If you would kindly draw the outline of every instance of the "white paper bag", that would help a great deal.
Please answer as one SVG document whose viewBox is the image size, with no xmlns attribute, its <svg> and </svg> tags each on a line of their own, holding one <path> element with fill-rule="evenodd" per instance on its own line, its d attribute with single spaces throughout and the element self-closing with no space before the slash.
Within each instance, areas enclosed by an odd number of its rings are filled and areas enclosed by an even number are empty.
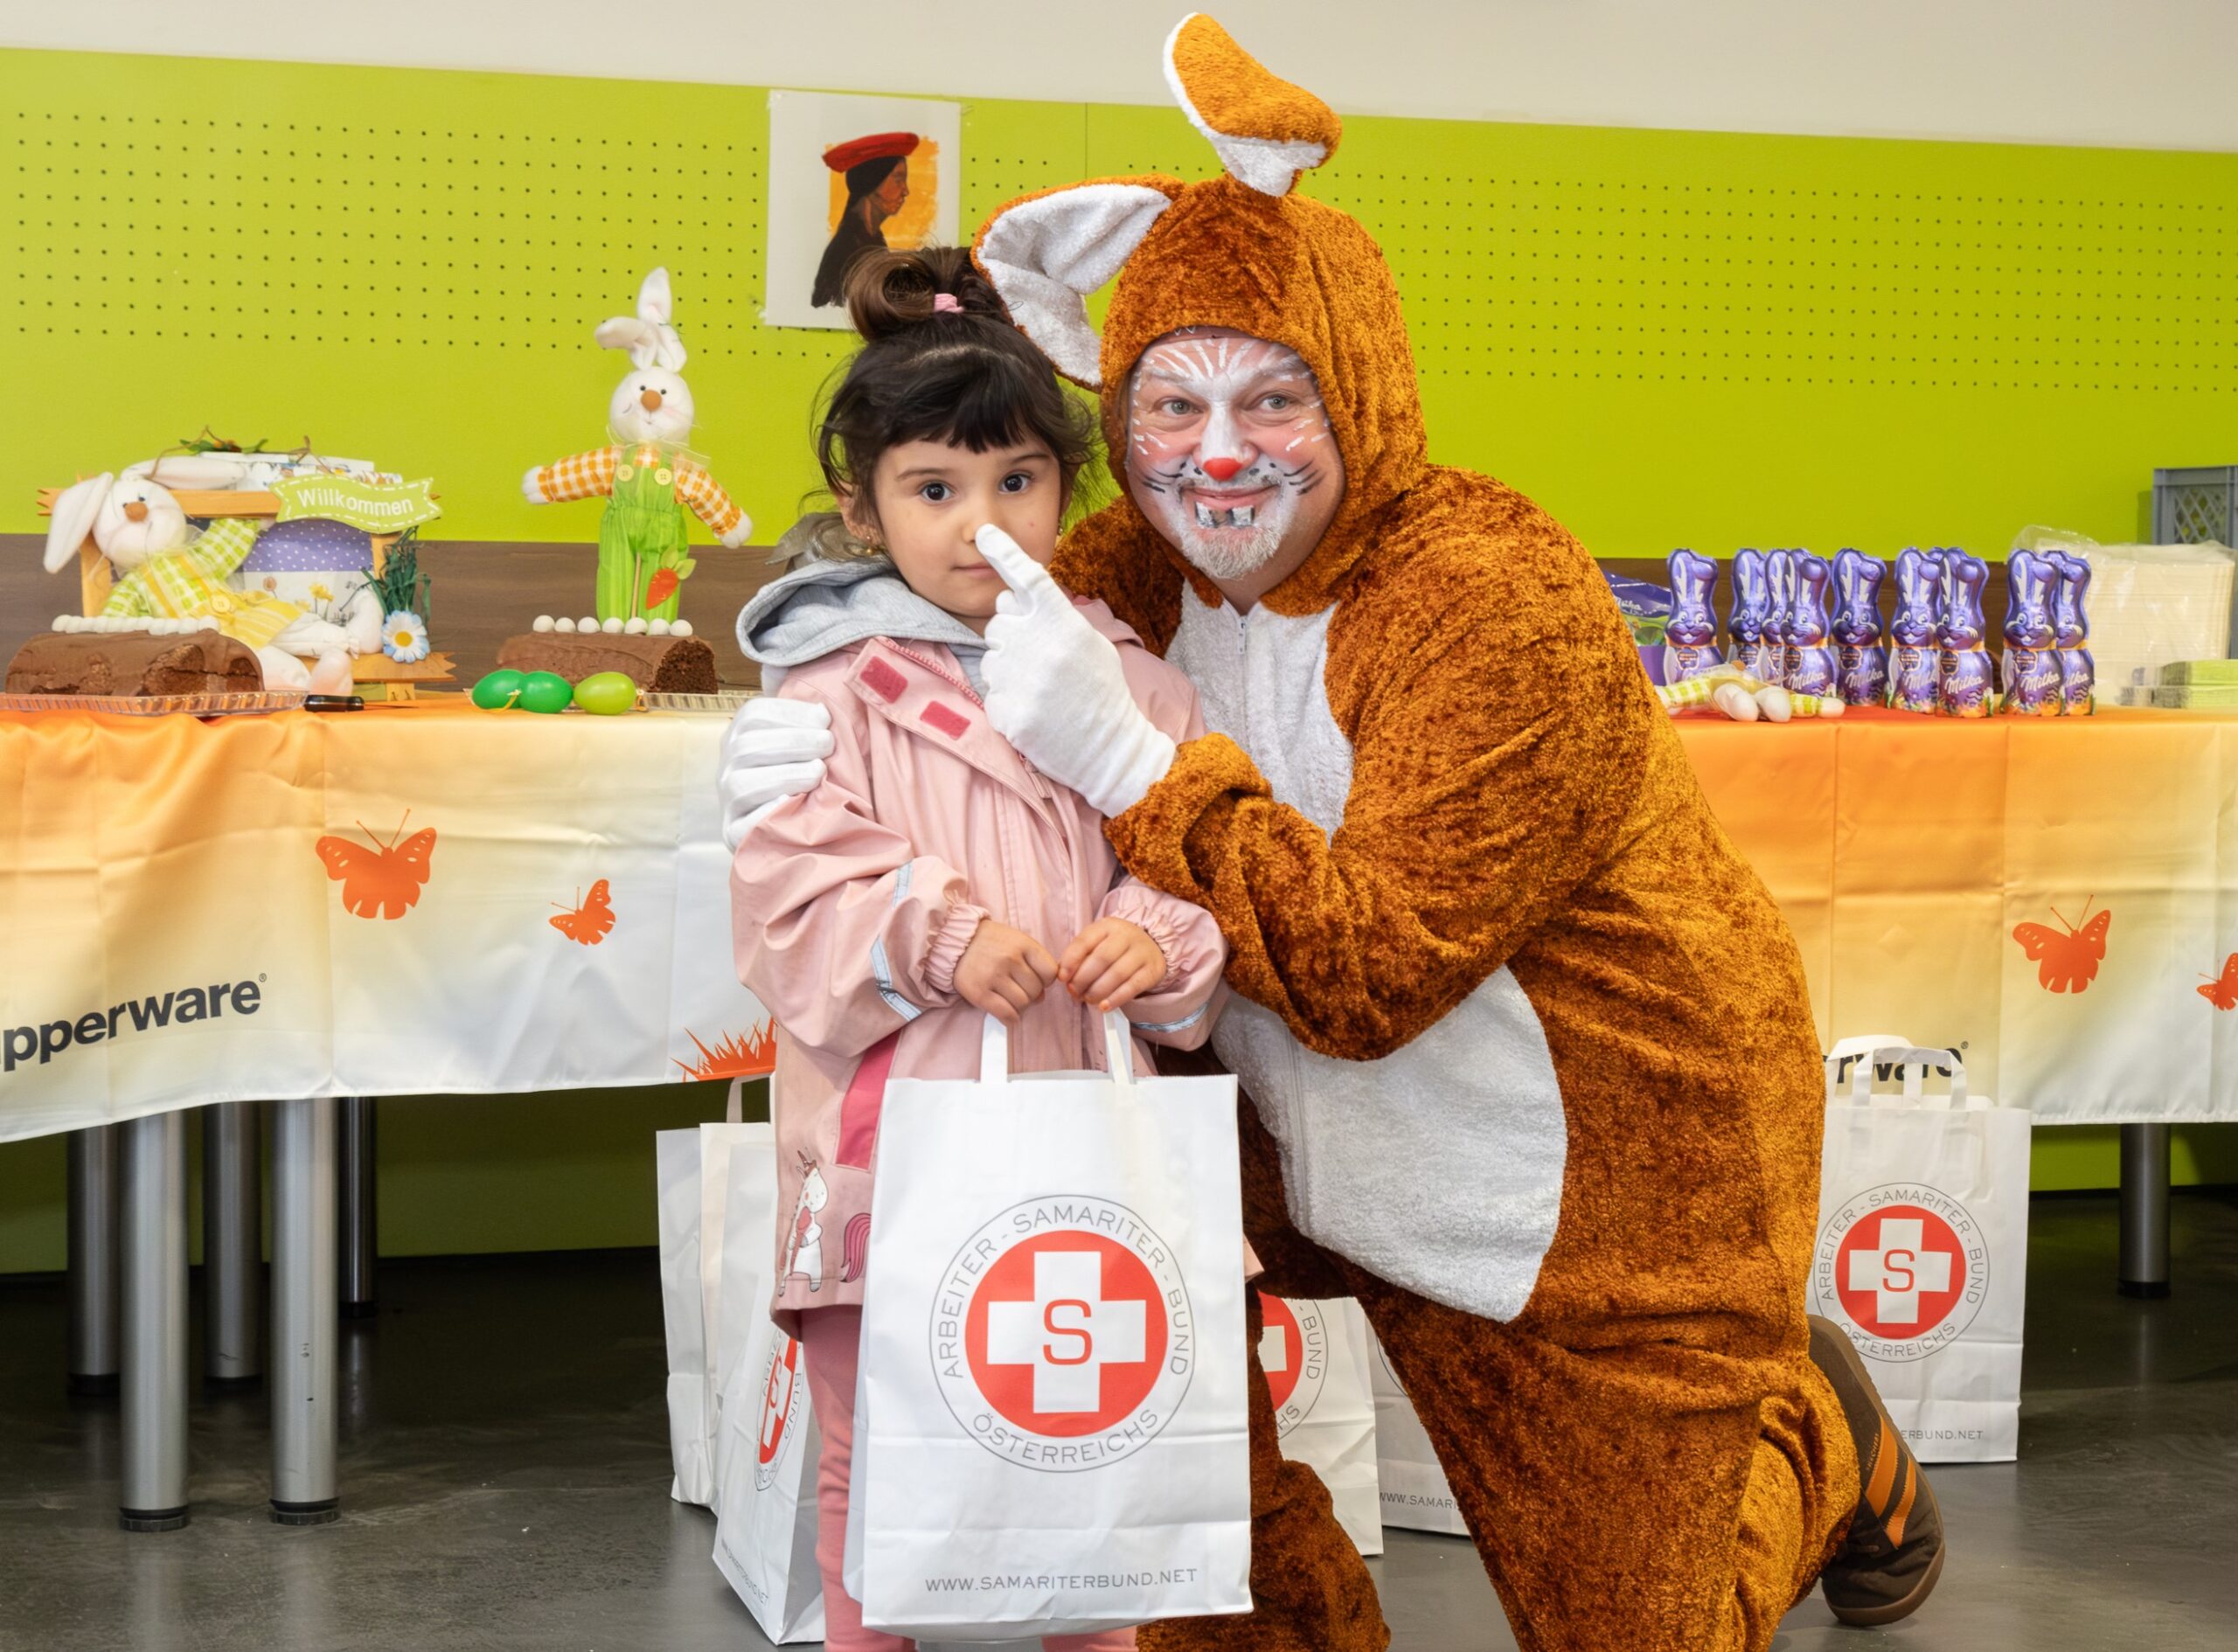
<svg viewBox="0 0 2238 1652">
<path fill-rule="evenodd" d="M 1259 1352 L 1272 1399 L 1282 1454 L 1314 1469 L 1330 1490 L 1337 1518 L 1362 1555 L 1380 1555 L 1383 1551 L 1377 1454 L 1377 1409 L 1371 1373 L 1370 1335 L 1364 1313 L 1352 1299 L 1315 1301 L 1281 1299 L 1261 1291 L 1262 1328 Z"/>
<path fill-rule="evenodd" d="M 1859 1350 L 1895 1425 L 1923 1462 L 2012 1461 L 2017 1451 L 2027 1235 L 2030 1114 L 1968 1093 L 1963 1063 L 1953 1052 L 1888 1045 L 1855 1055 L 1847 1064 L 1847 1093 L 1827 1108 L 1818 1229 L 1811 1279 L 1814 1310 L 1842 1324 Z M 1924 1093 L 1929 1072 L 1948 1075 L 1948 1095 Z M 1875 1086 L 1901 1079 L 1901 1094 L 1875 1094 Z"/>
<path fill-rule="evenodd" d="M 851 1576 L 868 1626 L 926 1639 L 1009 1642 L 1248 1609 L 1249 1502 L 1240 1188 L 1233 1077 L 1134 1078 L 1126 1022 L 1105 1017 L 1109 1073 L 1010 1075 L 1004 1028 L 987 1019 L 979 1081 L 893 1080 L 887 1088 L 879 1127 L 853 1462 Z"/>
<path fill-rule="evenodd" d="M 674 1471 L 671 1496 L 681 1503 L 710 1505 L 714 1493 L 713 1451 L 716 1416 L 718 1314 L 730 1149 L 737 1142 L 768 1143 L 772 1139 L 768 1124 L 740 1124 L 742 1080 L 733 1080 L 724 1122 L 656 1134 L 657 1230 L 668 1370 L 666 1395 Z"/>
<path fill-rule="evenodd" d="M 817 1465 L 820 1447 L 800 1344 L 769 1319 L 775 1170 L 774 1142 L 732 1142 L 730 1148 L 719 1340 L 731 1349 L 719 1394 L 714 1508 L 717 1520 L 713 1559 L 771 1642 L 820 1642 L 825 1631 L 821 1582 L 816 1559 Z"/>
<path fill-rule="evenodd" d="M 1372 1378 L 1376 1410 L 1376 1439 L 1381 1519 L 1385 1526 L 1466 1537 L 1467 1527 L 1428 1436 L 1379 1342 L 1373 1345 Z"/>
</svg>

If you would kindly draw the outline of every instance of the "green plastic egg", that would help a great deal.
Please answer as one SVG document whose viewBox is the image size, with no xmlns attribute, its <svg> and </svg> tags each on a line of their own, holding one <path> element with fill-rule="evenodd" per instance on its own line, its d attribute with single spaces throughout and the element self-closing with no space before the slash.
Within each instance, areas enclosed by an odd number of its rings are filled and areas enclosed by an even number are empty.
<svg viewBox="0 0 2238 1652">
<path fill-rule="evenodd" d="M 636 705 L 637 691 L 636 682 L 625 672 L 609 671 L 589 676 L 575 685 L 573 703 L 586 711 L 601 715 L 616 715 L 630 711 Z"/>
<path fill-rule="evenodd" d="M 470 691 L 470 698 L 476 705 L 483 709 L 504 709 L 517 702 L 525 681 L 524 674 L 516 670 L 501 669 L 491 672 L 478 681 Z"/>
<path fill-rule="evenodd" d="M 565 711 L 572 702 L 574 691 L 566 679 L 554 673 L 539 671 L 527 674 L 523 682 L 518 703 L 523 709 L 538 713 L 556 713 Z"/>
</svg>

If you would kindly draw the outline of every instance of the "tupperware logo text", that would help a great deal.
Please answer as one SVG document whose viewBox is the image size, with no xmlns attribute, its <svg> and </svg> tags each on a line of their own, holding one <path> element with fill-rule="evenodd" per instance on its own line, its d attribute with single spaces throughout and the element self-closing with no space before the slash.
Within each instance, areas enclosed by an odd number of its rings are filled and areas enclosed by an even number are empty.
<svg viewBox="0 0 2238 1652">
<path fill-rule="evenodd" d="M 254 1016 L 261 1007 L 261 995 L 258 980 L 185 987 L 89 1011 L 75 1017 L 15 1026 L 0 1034 L 0 1073 L 13 1073 L 20 1065 L 45 1065 L 72 1047 L 99 1044 L 130 1034 L 221 1018 L 229 1005 L 236 1016 Z"/>
</svg>

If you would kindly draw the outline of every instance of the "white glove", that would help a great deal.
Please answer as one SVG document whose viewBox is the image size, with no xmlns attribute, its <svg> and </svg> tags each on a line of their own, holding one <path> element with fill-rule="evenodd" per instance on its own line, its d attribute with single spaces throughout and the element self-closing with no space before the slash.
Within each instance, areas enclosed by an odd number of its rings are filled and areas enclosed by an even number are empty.
<svg viewBox="0 0 2238 1652">
<path fill-rule="evenodd" d="M 975 544 L 1007 586 L 983 634 L 988 646 L 983 666 L 989 722 L 1042 773 L 1077 792 L 1099 813 L 1111 817 L 1132 807 L 1170 770 L 1176 745 L 1143 714 L 1128 687 L 1116 648 L 1084 617 L 1054 581 L 1003 531 L 990 524 L 978 530 Z"/>
<path fill-rule="evenodd" d="M 765 694 L 749 700 L 736 714 L 724 738 L 719 778 L 723 831 L 726 846 L 733 854 L 751 828 L 787 798 L 809 791 L 822 782 L 826 767 L 823 760 L 834 750 L 828 708 L 808 702 L 782 700 Z"/>
</svg>

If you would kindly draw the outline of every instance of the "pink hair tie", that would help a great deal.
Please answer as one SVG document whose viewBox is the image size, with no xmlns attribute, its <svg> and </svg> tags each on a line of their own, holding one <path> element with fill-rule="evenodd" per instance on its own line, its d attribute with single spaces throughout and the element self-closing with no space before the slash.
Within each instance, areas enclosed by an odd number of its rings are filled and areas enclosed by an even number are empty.
<svg viewBox="0 0 2238 1652">
<path fill-rule="evenodd" d="M 943 292 L 934 295 L 933 309 L 935 314 L 959 314 L 963 312 L 963 307 L 959 300 L 955 295 Z"/>
</svg>

